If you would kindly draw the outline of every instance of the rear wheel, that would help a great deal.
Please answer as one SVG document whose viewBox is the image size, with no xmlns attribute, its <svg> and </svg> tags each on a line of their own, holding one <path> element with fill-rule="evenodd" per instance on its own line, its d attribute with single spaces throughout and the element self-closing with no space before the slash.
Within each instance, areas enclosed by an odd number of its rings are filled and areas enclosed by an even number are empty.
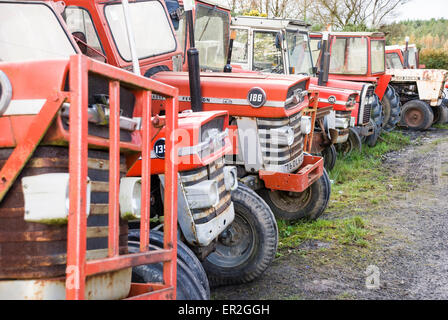
<svg viewBox="0 0 448 320">
<path fill-rule="evenodd" d="M 382 127 L 384 131 L 388 132 L 392 131 L 400 120 L 401 106 L 400 98 L 396 91 L 390 84 L 387 88 L 382 100 L 384 118 L 383 119 Z"/>
<path fill-rule="evenodd" d="M 224 285 L 247 283 L 259 277 L 267 268 L 273 260 L 276 254 L 278 238 L 278 230 L 275 218 L 271 210 L 259 195 L 245 185 L 240 184 L 236 190 L 232 192 L 232 201 L 234 205 L 235 213 L 235 217 L 232 223 L 219 237 L 216 250 L 209 255 L 203 263 L 204 269 L 206 270 L 210 283 L 213 287 Z"/>
<path fill-rule="evenodd" d="M 350 153 L 355 150 L 361 152 L 362 152 L 362 141 L 357 131 L 353 128 L 349 128 L 349 136 L 346 142 L 341 143 L 337 144 L 337 150 L 343 154 L 345 155 Z"/>
<path fill-rule="evenodd" d="M 284 220 L 293 221 L 301 219 L 306 219 L 315 220 L 324 212 L 328 205 L 331 192 L 331 184 L 325 168 L 322 176 L 303 192 L 292 192 L 277 190 L 262 189 L 259 192 L 262 197 L 271 208 L 277 218 Z"/>
<path fill-rule="evenodd" d="M 205 300 L 210 299 L 206 291 L 188 265 L 184 263 L 181 259 L 177 259 L 177 284 L 176 291 L 177 293 L 176 300 Z M 137 266 L 132 268 L 132 282 L 141 283 L 146 283 L 163 282 L 163 263 L 155 263 L 153 264 L 143 265 Z M 129 253 L 138 253 L 139 251 L 140 243 L 136 241 L 128 241 Z M 150 245 L 150 250 L 156 250 L 161 248 L 154 245 Z"/>
<path fill-rule="evenodd" d="M 448 107 L 442 103 L 441 105 L 432 109 L 434 114 L 434 118 L 433 123 L 436 124 L 444 124 L 448 122 Z"/>
<path fill-rule="evenodd" d="M 434 117 L 433 113 L 430 106 L 426 102 L 419 100 L 413 100 L 408 102 L 403 106 L 402 111 L 401 120 L 401 124 L 407 127 L 412 130 L 426 130 L 432 125 Z"/>
<path fill-rule="evenodd" d="M 371 122 L 374 126 L 374 133 L 366 138 L 365 141 L 369 147 L 374 147 L 377 143 L 377 142 L 382 130 L 383 120 L 384 115 L 383 114 L 383 107 L 377 95 L 375 93 L 374 98 L 374 102 L 371 107 L 372 107 L 371 116 Z"/>
</svg>

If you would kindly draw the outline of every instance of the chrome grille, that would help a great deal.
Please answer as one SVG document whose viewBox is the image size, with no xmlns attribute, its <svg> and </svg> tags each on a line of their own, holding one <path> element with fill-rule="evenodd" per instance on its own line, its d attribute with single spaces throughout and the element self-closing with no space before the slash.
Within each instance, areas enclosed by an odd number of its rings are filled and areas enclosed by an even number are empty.
<svg viewBox="0 0 448 320">
<path fill-rule="evenodd" d="M 300 112 L 288 118 L 258 118 L 257 123 L 259 136 L 264 163 L 266 167 L 279 166 L 285 165 L 298 158 L 303 157 L 303 135 L 301 131 L 301 122 L 302 112 Z M 271 129 L 279 128 L 284 126 L 289 126 L 293 128 L 294 132 L 294 143 L 290 146 L 281 146 L 276 144 L 272 144 L 270 132 Z"/>
<path fill-rule="evenodd" d="M 191 210 L 196 225 L 197 224 L 204 224 L 218 216 L 226 210 L 231 205 L 231 196 L 230 191 L 226 190 L 224 180 L 224 174 L 223 170 L 224 164 L 224 160 L 221 158 L 210 164 L 201 168 L 184 172 L 180 172 L 181 179 L 184 186 L 190 186 L 206 180 L 214 180 L 218 183 L 219 197 L 219 202 L 217 206 L 205 209 L 195 209 Z"/>
<path fill-rule="evenodd" d="M 358 124 L 362 125 L 366 125 L 370 122 L 372 105 L 370 102 L 371 99 L 375 93 L 375 87 L 373 86 L 369 86 L 366 93 L 365 97 L 363 97 L 364 101 L 361 101 L 361 105 L 364 104 L 363 108 L 360 109 L 359 119 L 358 120 Z"/>
</svg>

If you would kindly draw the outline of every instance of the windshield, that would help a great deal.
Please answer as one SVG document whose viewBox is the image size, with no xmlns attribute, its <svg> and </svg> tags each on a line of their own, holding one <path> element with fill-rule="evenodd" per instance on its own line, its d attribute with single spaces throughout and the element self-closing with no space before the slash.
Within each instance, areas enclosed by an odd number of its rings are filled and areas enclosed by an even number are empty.
<svg viewBox="0 0 448 320">
<path fill-rule="evenodd" d="M 225 11 L 214 7 L 210 7 L 202 5 L 197 5 L 196 8 L 195 35 L 195 44 L 200 53 L 200 64 L 202 69 L 209 69 L 215 71 L 222 71 L 226 63 L 227 57 L 229 33 L 229 14 Z"/>
<path fill-rule="evenodd" d="M 388 53 L 387 55 L 386 53 L 386 58 L 387 68 L 390 69 L 403 69 L 403 65 L 398 54 L 396 53 Z"/>
<path fill-rule="evenodd" d="M 253 71 L 260 71 L 268 73 L 277 73 L 282 74 L 284 73 L 283 64 L 283 60 L 281 48 L 281 38 L 279 32 L 263 31 L 254 31 L 253 36 Z"/>
<path fill-rule="evenodd" d="M 289 70 L 291 74 L 304 74 L 308 75 L 312 74 L 312 67 L 313 67 L 308 38 L 307 34 L 297 32 L 293 32 L 287 31 L 286 36 L 287 45 L 288 49 L 289 65 Z"/>
<path fill-rule="evenodd" d="M 417 49 L 414 47 L 410 47 L 408 48 L 409 52 L 409 67 L 412 68 L 417 68 Z"/>
<path fill-rule="evenodd" d="M 145 1 L 141 2 L 133 2 L 129 3 L 129 12 L 136 45 L 137 58 L 142 59 L 175 51 L 176 47 L 176 39 L 171 28 L 167 15 L 163 6 L 159 1 Z M 126 61 L 131 61 L 131 54 L 130 50 L 122 5 L 119 3 L 106 5 L 105 10 L 105 15 L 116 45 L 121 56 Z"/>
<path fill-rule="evenodd" d="M 385 42 L 382 40 L 371 40 L 371 64 L 372 74 L 382 73 L 385 72 Z"/>
<path fill-rule="evenodd" d="M 26 3 L 0 3 L 0 61 L 28 60 L 39 60 L 61 58 L 68 58 L 70 55 L 77 54 L 67 35 L 57 18 L 54 12 L 46 4 Z"/>
<path fill-rule="evenodd" d="M 352 37 L 350 38 L 333 38 L 331 48 L 330 71 L 331 74 L 363 75 L 367 74 L 368 64 L 368 56 L 367 37 Z"/>
<path fill-rule="evenodd" d="M 321 40 L 322 39 L 316 38 L 311 38 L 310 41 L 311 52 L 314 65 L 315 66 L 317 66 L 321 50 L 320 48 Z"/>
<path fill-rule="evenodd" d="M 249 39 L 248 35 L 249 31 L 246 29 L 231 29 L 236 32 L 236 36 L 233 43 L 232 56 L 232 63 L 248 64 L 248 40 Z"/>
</svg>

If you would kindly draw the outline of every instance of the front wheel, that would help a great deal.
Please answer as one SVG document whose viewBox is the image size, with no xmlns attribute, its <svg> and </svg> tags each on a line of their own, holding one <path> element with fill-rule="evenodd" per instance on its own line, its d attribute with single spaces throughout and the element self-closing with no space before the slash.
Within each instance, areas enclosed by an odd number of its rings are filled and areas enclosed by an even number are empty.
<svg viewBox="0 0 448 320">
<path fill-rule="evenodd" d="M 334 145 L 330 145 L 330 146 L 324 149 L 319 155 L 323 157 L 324 161 L 324 166 L 327 171 L 331 171 L 334 167 L 336 163 L 337 157 L 337 153 L 336 149 Z"/>
<path fill-rule="evenodd" d="M 383 120 L 384 115 L 383 114 L 383 108 L 381 103 L 377 95 L 375 93 L 374 98 L 374 102 L 371 107 L 371 118 L 370 120 L 374 128 L 374 133 L 366 138 L 365 140 L 366 144 L 370 147 L 374 147 L 377 143 L 377 142 L 382 130 Z"/>
<path fill-rule="evenodd" d="M 433 112 L 430 107 L 426 102 L 419 100 L 411 100 L 404 105 L 402 111 L 401 120 L 401 124 L 407 127 L 412 130 L 426 130 L 432 125 L 434 118 Z"/>
<path fill-rule="evenodd" d="M 261 189 L 259 192 L 262 197 L 270 207 L 276 217 L 283 220 L 294 221 L 302 219 L 316 220 L 325 210 L 327 208 L 331 192 L 331 185 L 329 177 L 325 169 L 322 176 L 303 192 L 292 192 L 276 190 Z"/>
<path fill-rule="evenodd" d="M 442 103 L 440 106 L 433 108 L 434 114 L 434 118 L 433 123 L 436 124 L 444 124 L 448 122 L 448 107 Z"/>
<path fill-rule="evenodd" d="M 355 150 L 359 152 L 362 152 L 362 142 L 361 138 L 358 133 L 354 128 L 349 128 L 349 136 L 346 142 L 341 143 L 337 144 L 337 150 L 343 154 L 343 155 L 347 155 L 348 154 Z"/>
<path fill-rule="evenodd" d="M 261 276 L 273 260 L 276 254 L 278 239 L 278 230 L 275 218 L 271 210 L 263 200 L 251 189 L 244 185 L 240 184 L 236 190 L 232 192 L 231 196 L 235 211 L 235 216 L 234 220 L 226 230 L 219 236 L 216 250 L 209 255 L 203 263 L 205 269 L 212 287 L 227 285 L 247 283 Z"/>
</svg>

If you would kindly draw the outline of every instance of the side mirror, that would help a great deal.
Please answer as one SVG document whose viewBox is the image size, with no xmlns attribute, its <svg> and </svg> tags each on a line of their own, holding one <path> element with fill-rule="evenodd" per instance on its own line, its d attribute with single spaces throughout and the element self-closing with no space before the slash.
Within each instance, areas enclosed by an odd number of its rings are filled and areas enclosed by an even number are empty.
<svg viewBox="0 0 448 320">
<path fill-rule="evenodd" d="M 322 41 L 318 41 L 317 46 L 318 50 L 321 50 L 322 46 Z"/>
<path fill-rule="evenodd" d="M 318 68 L 319 67 L 316 66 L 312 67 L 312 73 L 315 75 L 319 74 L 318 73 Z"/>
<path fill-rule="evenodd" d="M 275 43 L 276 48 L 280 50 L 281 48 L 282 50 L 283 36 L 280 32 L 276 34 Z"/>
</svg>

